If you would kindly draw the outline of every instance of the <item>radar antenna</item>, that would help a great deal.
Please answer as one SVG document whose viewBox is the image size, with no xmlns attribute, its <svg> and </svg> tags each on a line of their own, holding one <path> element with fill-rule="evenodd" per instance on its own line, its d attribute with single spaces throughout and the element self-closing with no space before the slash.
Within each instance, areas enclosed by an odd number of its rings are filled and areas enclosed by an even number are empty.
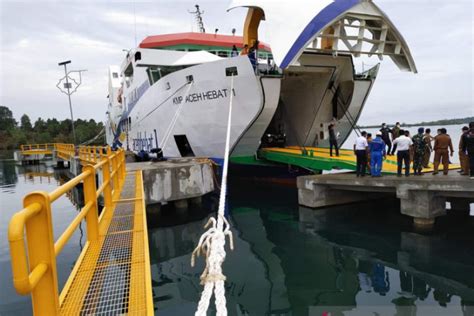
<svg viewBox="0 0 474 316">
<path fill-rule="evenodd" d="M 195 5 L 196 11 L 187 11 L 191 14 L 194 14 L 199 30 L 201 33 L 205 33 L 205 30 L 202 18 L 202 14 L 204 14 L 204 11 L 201 11 L 198 4 Z"/>
</svg>

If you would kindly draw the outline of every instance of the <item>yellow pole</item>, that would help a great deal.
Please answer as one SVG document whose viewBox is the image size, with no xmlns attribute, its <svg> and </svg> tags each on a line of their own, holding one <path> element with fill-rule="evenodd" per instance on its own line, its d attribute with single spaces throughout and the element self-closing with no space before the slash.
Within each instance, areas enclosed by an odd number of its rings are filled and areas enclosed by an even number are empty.
<svg viewBox="0 0 474 316">
<path fill-rule="evenodd" d="M 110 175 L 110 161 L 109 157 L 105 155 L 102 159 L 106 161 L 102 167 L 103 177 L 104 184 L 105 183 L 109 183 L 105 186 L 103 194 L 104 198 L 104 205 L 109 211 L 112 207 L 112 189 L 111 184 L 112 186 Z"/>
<path fill-rule="evenodd" d="M 119 192 L 115 190 L 118 190 L 119 186 L 119 173 L 120 171 L 118 169 L 117 156 L 115 152 L 112 157 L 112 172 L 114 173 L 113 178 L 114 193 L 117 192 Z"/>
<path fill-rule="evenodd" d="M 47 264 L 47 269 L 32 291 L 32 303 L 34 315 L 57 315 L 59 310 L 58 286 L 56 264 L 56 259 L 54 249 L 54 239 L 51 212 L 51 203 L 47 192 L 37 192 L 29 193 L 24 199 L 23 203 L 25 207 L 38 202 L 41 206 L 41 211 L 26 222 L 26 230 L 29 266 L 31 271 L 37 266 L 41 264 Z"/>
<path fill-rule="evenodd" d="M 120 156 L 121 158 L 121 180 L 123 181 L 125 178 L 126 171 L 126 167 L 125 158 L 126 160 L 125 153 L 125 152 L 122 148 Z"/>
<path fill-rule="evenodd" d="M 94 166 L 88 164 L 83 167 L 83 172 L 89 171 L 90 173 L 84 180 L 84 200 L 85 204 L 92 202 L 92 207 L 88 212 L 86 216 L 87 230 L 87 237 L 89 242 L 98 240 L 99 235 L 98 220 L 98 207 L 96 194 L 97 190 L 96 185 L 96 174 Z"/>
</svg>

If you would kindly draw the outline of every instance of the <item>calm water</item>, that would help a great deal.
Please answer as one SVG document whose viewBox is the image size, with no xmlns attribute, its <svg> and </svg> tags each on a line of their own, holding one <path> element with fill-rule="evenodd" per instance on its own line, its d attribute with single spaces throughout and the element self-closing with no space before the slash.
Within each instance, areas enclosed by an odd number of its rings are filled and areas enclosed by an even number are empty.
<svg viewBox="0 0 474 316">
<path fill-rule="evenodd" d="M 28 193 L 35 190 L 44 190 L 49 192 L 53 190 L 59 185 L 67 180 L 64 170 L 55 170 L 52 165 L 18 166 L 11 160 L 0 160 L 0 282 L 1 286 L 0 293 L 0 315 L 31 315 L 31 304 L 29 296 L 23 296 L 17 295 L 13 287 L 12 280 L 10 257 L 7 234 L 8 224 L 12 215 L 22 209 L 22 198 Z M 83 237 L 79 229 L 69 241 L 57 259 L 59 286 L 62 288 L 84 243 L 85 233 Z M 62 197 L 53 203 L 53 218 L 55 239 L 57 239 L 67 226 L 77 214 L 77 207 L 73 204 L 71 195 Z"/>
<path fill-rule="evenodd" d="M 438 219 L 433 232 L 414 231 L 410 219 L 399 214 L 397 200 L 390 200 L 313 210 L 298 206 L 296 189 L 276 186 L 263 186 L 248 182 L 232 182 L 229 187 L 229 210 L 234 236 L 235 251 L 228 251 L 224 267 L 229 315 L 330 315 L 395 315 L 474 315 L 474 218 L 455 213 Z M 162 208 L 158 214 L 148 215 L 150 250 L 154 300 L 157 315 L 189 315 L 194 314 L 202 287 L 199 278 L 203 270 L 203 259 L 199 257 L 196 267 L 190 267 L 191 253 L 201 235 L 210 210 L 216 210 L 218 199 L 214 196 L 206 196 L 201 206 L 193 206 L 187 211 L 177 213 L 170 205 Z M 52 190 L 64 181 L 64 172 L 45 165 L 25 167 L 15 166 L 12 161 L 0 161 L 0 283 L 0 315 L 31 315 L 30 298 L 16 295 L 11 283 L 11 272 L 6 231 L 10 216 L 21 207 L 22 196 L 33 190 Z M 84 239 L 78 230 L 58 259 L 59 282 L 61 288 L 80 251 Z M 70 197 L 63 197 L 52 205 L 56 238 L 78 212 Z M 212 315 L 215 307 L 211 303 Z"/>
<path fill-rule="evenodd" d="M 233 226 L 235 250 L 227 253 L 224 269 L 227 280 L 226 284 L 229 315 L 324 315 L 327 311 L 334 315 L 474 315 L 474 219 L 455 214 L 439 219 L 433 232 L 418 232 L 413 229 L 411 219 L 399 214 L 397 200 L 329 208 L 316 211 L 298 206 L 296 190 L 281 187 L 259 186 L 244 182 L 231 184 L 229 194 L 231 221 Z M 190 268 L 191 253 L 200 236 L 207 217 L 201 209 L 193 209 L 175 219 L 172 208 L 162 210 L 161 216 L 154 216 L 149 230 L 155 307 L 158 315 L 193 315 L 200 293 L 199 277 L 203 267 L 201 258 L 197 267 Z M 208 210 L 217 202 L 211 198 L 203 208 Z"/>
</svg>

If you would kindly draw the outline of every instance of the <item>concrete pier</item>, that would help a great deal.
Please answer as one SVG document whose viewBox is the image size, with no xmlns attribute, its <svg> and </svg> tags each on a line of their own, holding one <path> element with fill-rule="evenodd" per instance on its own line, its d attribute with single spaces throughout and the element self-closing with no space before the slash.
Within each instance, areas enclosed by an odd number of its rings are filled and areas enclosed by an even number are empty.
<svg viewBox="0 0 474 316">
<path fill-rule="evenodd" d="M 25 155 L 20 151 L 14 151 L 14 159 L 17 164 L 24 165 L 38 164 L 41 162 L 40 161 L 48 159 L 48 160 L 52 159 L 51 155 L 47 155 L 43 153 Z"/>
<path fill-rule="evenodd" d="M 214 191 L 214 173 L 213 166 L 210 160 L 198 158 L 178 158 L 157 162 L 147 162 L 127 163 L 127 170 L 143 170 L 145 196 L 146 204 L 174 202 L 175 206 L 180 209 L 187 208 L 189 199 L 191 203 L 199 202 L 201 196 Z"/>
<path fill-rule="evenodd" d="M 413 217 L 416 225 L 432 225 L 436 216 L 446 215 L 446 201 L 452 202 L 452 210 L 469 212 L 469 203 L 474 203 L 474 181 L 465 176 L 461 176 L 456 172 L 452 172 L 447 176 L 426 174 L 422 176 L 399 177 L 393 176 L 386 176 L 373 178 L 369 176 L 358 178 L 353 174 L 330 174 L 298 177 L 297 182 L 299 204 L 313 208 L 350 203 L 370 199 L 374 199 L 395 196 L 400 199 L 400 213 Z"/>
</svg>

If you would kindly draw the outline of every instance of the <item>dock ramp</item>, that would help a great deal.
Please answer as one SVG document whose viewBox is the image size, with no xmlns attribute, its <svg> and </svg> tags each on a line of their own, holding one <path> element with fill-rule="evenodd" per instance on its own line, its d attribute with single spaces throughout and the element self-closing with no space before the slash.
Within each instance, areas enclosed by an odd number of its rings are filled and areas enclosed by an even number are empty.
<svg viewBox="0 0 474 316">
<path fill-rule="evenodd" d="M 339 156 L 336 157 L 333 150 L 334 156 L 330 156 L 328 148 L 312 147 L 303 147 L 291 146 L 282 148 L 276 147 L 268 148 L 264 148 L 259 151 L 259 156 L 270 161 L 301 167 L 312 170 L 332 170 L 336 169 L 352 170 L 356 171 L 356 157 L 352 150 L 342 149 L 339 150 Z M 394 156 L 387 156 L 387 160 L 384 160 L 382 173 L 387 174 L 393 174 L 397 173 L 397 158 L 395 154 Z M 432 165 L 431 163 L 429 168 L 423 169 L 423 172 L 433 172 Z M 454 164 L 450 165 L 450 169 L 458 169 L 459 165 Z"/>
<path fill-rule="evenodd" d="M 150 266 L 142 171 L 126 171 L 124 150 L 111 152 L 109 147 L 94 152 L 97 163 L 84 165 L 82 173 L 50 193 L 41 191 L 29 193 L 24 200 L 24 208 L 13 216 L 9 226 L 9 239 L 12 263 L 13 283 L 18 293 L 26 295 L 31 293 L 33 313 L 37 315 L 150 315 L 154 313 L 152 294 Z M 81 183 L 84 187 L 84 205 L 75 218 L 56 241 L 53 236 L 52 203 Z M 58 290 L 56 259 L 83 219 L 87 225 L 87 241 L 60 295 Z M 104 206 L 99 216 L 98 198 L 103 198 Z"/>
</svg>

